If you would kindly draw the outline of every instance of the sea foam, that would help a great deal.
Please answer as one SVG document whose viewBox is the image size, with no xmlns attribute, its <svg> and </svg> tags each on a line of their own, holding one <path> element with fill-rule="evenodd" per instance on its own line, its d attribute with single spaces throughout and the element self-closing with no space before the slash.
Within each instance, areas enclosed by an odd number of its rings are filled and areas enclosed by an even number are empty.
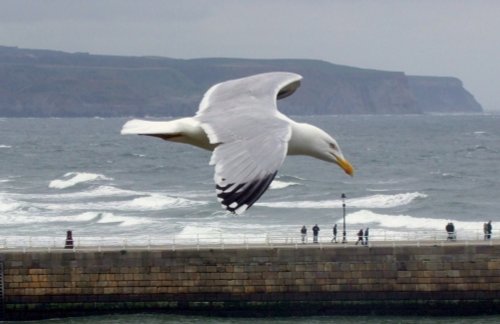
<svg viewBox="0 0 500 324">
<path fill-rule="evenodd" d="M 71 172 L 64 174 L 63 179 L 59 179 L 53 180 L 49 183 L 49 188 L 59 189 L 63 189 L 71 187 L 81 183 L 90 182 L 98 180 L 114 180 L 111 178 L 109 178 L 101 174 L 88 173 L 82 172 Z"/>
<path fill-rule="evenodd" d="M 176 244 L 191 244 L 199 242 L 205 244 L 223 244 L 238 243 L 258 241 L 265 241 L 266 232 L 262 232 L 262 235 L 254 233 L 247 235 L 241 232 L 241 224 L 238 224 L 236 228 L 228 228 L 216 223 L 192 223 L 185 226 L 180 233 L 175 236 Z M 242 226 L 245 227 L 249 227 L 255 230 L 255 226 Z"/>
<path fill-rule="evenodd" d="M 205 201 L 195 201 L 177 197 L 171 197 L 167 195 L 161 194 L 151 194 L 148 196 L 136 198 L 130 201 L 124 202 L 119 206 L 119 209 L 126 210 L 160 210 L 168 208 L 180 208 L 196 206 L 203 205 L 209 203 Z"/>
<path fill-rule="evenodd" d="M 68 200 L 74 200 L 98 198 L 120 197 L 143 196 L 149 194 L 146 192 L 142 192 L 130 190 L 122 189 L 112 186 L 107 186 L 103 185 L 105 186 L 100 186 L 86 190 L 74 192 L 61 192 L 45 194 L 9 194 L 10 197 L 17 197 L 21 200 L 26 200 L 43 202 L 62 201 L 62 203 L 67 203 Z"/>
<path fill-rule="evenodd" d="M 407 215 L 395 215 L 381 214 L 366 210 L 361 210 L 348 214 L 346 217 L 346 223 L 353 225 L 359 224 L 360 225 L 365 225 L 370 224 L 377 227 L 410 230 L 443 230 L 448 222 L 453 222 L 457 231 L 464 230 L 482 230 L 483 222 L 470 222 L 454 220 L 443 218 L 435 218 L 415 217 Z"/>
<path fill-rule="evenodd" d="M 269 189 L 282 189 L 291 186 L 298 185 L 298 183 L 292 182 L 278 181 L 280 180 L 274 180 L 270 185 Z"/>
<path fill-rule="evenodd" d="M 84 223 L 107 224 L 116 224 L 120 226 L 130 226 L 134 225 L 147 224 L 152 222 L 152 220 L 142 216 L 140 217 L 116 215 L 110 212 L 91 211 L 87 211 L 82 213 L 71 215 L 39 215 L 31 213 L 29 214 L 22 213 L 12 214 L 0 214 L 0 224 L 10 225 L 17 224 L 35 224 L 64 223 Z"/>
<path fill-rule="evenodd" d="M 403 193 L 391 195 L 377 194 L 364 197 L 347 199 L 346 203 L 349 207 L 360 208 L 390 208 L 407 205 L 409 204 L 418 198 L 426 198 L 428 195 L 414 191 L 413 193 Z M 332 199 L 334 200 L 312 201 L 298 201 L 276 202 L 258 203 L 255 205 L 274 208 L 342 208 L 342 201 L 339 199 Z"/>
<path fill-rule="evenodd" d="M 138 195 L 143 195 L 144 193 L 136 191 L 122 189 L 111 186 L 98 186 L 100 187 L 93 188 L 89 190 L 77 192 L 61 193 L 57 194 L 45 195 L 40 195 L 32 198 L 53 199 L 65 199 L 65 200 L 69 198 L 73 199 L 84 198 L 91 198 L 114 197 L 124 197 Z"/>
<path fill-rule="evenodd" d="M 104 213 L 98 213 L 97 218 L 97 224 L 113 224 L 118 223 L 119 226 L 129 226 L 153 223 L 150 219 L 143 217 L 122 216 L 111 213 L 106 212 Z"/>
<path fill-rule="evenodd" d="M 0 212 L 7 212 L 15 210 L 21 207 L 21 204 L 18 202 L 9 198 L 7 198 L 3 196 L 0 194 Z"/>
<path fill-rule="evenodd" d="M 0 224 L 10 225 L 25 224 L 44 224 L 58 222 L 82 222 L 89 221 L 93 218 L 95 218 L 95 215 L 91 215 L 89 212 L 84 215 L 62 215 L 54 216 L 44 215 L 40 215 L 37 213 L 18 213 L 0 214 Z"/>
<path fill-rule="evenodd" d="M 172 208 L 183 208 L 208 204 L 206 201 L 197 201 L 176 197 L 172 197 L 166 194 L 152 193 L 140 197 L 136 197 L 125 200 L 121 199 L 112 201 L 82 202 L 74 202 L 66 203 L 62 202 L 54 203 L 50 202 L 32 203 L 32 205 L 38 208 L 55 211 L 73 211 L 77 210 L 98 211 L 154 211 Z"/>
<path fill-rule="evenodd" d="M 349 199 L 345 201 L 349 206 L 357 208 L 392 208 L 407 205 L 411 203 L 416 199 L 421 198 L 425 198 L 428 196 L 422 193 L 416 192 L 411 193 L 403 193 L 391 195 L 378 194 L 365 197 Z"/>
</svg>

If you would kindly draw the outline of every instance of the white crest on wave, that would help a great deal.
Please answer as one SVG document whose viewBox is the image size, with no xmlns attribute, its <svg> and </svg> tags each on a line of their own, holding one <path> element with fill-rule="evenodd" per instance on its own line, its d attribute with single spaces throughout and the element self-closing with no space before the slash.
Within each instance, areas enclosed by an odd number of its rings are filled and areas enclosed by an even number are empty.
<svg viewBox="0 0 500 324">
<path fill-rule="evenodd" d="M 57 179 L 50 182 L 49 185 L 50 188 L 59 189 L 63 189 L 71 187 L 81 183 L 90 182 L 98 180 L 114 180 L 111 178 L 109 178 L 101 174 L 90 173 L 80 172 L 69 172 L 64 175 L 62 181 L 61 179 Z"/>
<path fill-rule="evenodd" d="M 444 234 L 445 226 L 449 221 L 453 222 L 457 231 L 464 230 L 482 230 L 483 226 L 483 222 L 470 222 L 454 220 L 451 220 L 447 218 L 435 218 L 415 217 L 407 215 L 392 215 L 375 213 L 369 210 L 361 210 L 348 214 L 346 217 L 346 223 L 351 225 L 358 224 L 363 225 L 371 224 L 377 227 L 411 230 L 442 230 Z"/>
<path fill-rule="evenodd" d="M 277 180 L 273 180 L 273 181 L 270 186 L 270 189 L 282 189 L 291 186 L 298 185 L 298 183 L 292 182 L 288 182 Z"/>
<path fill-rule="evenodd" d="M 119 223 L 119 226 L 128 226 L 144 224 L 149 224 L 153 222 L 152 220 L 144 217 L 123 216 L 114 214 L 112 213 L 106 212 L 104 213 L 98 213 L 97 216 L 98 218 L 97 223 L 102 224 Z"/>
<path fill-rule="evenodd" d="M 18 202 L 14 200 L 0 195 L 0 212 L 8 212 L 13 211 L 21 207 L 21 204 Z"/>
<path fill-rule="evenodd" d="M 100 202 L 82 202 L 64 203 L 60 202 L 54 203 L 32 203 L 31 205 L 36 207 L 54 211 L 80 211 L 84 210 L 89 211 L 150 211 L 163 210 L 173 208 L 184 208 L 209 204 L 205 201 L 197 201 L 176 197 L 172 197 L 165 194 L 155 193 L 151 193 L 141 197 L 137 197 L 127 200 L 123 200 Z"/>
<path fill-rule="evenodd" d="M 386 195 L 380 194 L 357 198 L 351 198 L 345 201 L 349 207 L 360 208 L 391 208 L 410 204 L 413 201 L 418 198 L 426 198 L 428 195 L 414 191 L 413 193 L 403 193 L 391 195 Z M 296 201 L 278 202 L 258 203 L 257 205 L 266 207 L 277 208 L 340 208 L 342 207 L 342 201 L 339 199 L 332 199 L 334 200 L 312 201 Z"/>
</svg>

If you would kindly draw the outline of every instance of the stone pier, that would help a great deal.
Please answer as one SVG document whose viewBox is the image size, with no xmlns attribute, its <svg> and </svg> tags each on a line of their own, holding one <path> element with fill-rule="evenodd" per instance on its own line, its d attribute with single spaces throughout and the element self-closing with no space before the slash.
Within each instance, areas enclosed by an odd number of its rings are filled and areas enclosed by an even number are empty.
<svg viewBox="0 0 500 324">
<path fill-rule="evenodd" d="M 65 250 L 49 251 L 0 251 L 0 261 L 3 265 L 3 315 L 5 319 L 23 319 L 88 314 L 104 312 L 156 311 L 176 313 L 185 313 L 251 315 L 374 314 L 500 314 L 500 244 L 463 244 L 455 242 L 447 244 L 439 244 L 394 246 L 310 245 L 268 247 L 236 246 L 210 249 L 198 248 L 174 250 L 156 249 Z"/>
</svg>

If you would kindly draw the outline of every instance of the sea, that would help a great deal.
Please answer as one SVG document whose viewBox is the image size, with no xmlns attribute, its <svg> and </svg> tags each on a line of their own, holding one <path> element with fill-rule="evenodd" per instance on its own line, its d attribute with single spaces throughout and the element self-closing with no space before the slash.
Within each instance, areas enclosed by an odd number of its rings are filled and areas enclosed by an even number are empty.
<svg viewBox="0 0 500 324">
<path fill-rule="evenodd" d="M 188 145 L 173 143 L 146 136 L 119 135 L 126 118 L 0 118 L 0 247 L 53 247 L 63 245 L 67 230 L 71 230 L 76 243 L 85 246 L 121 244 L 131 246 L 192 243 L 211 244 L 215 242 L 242 243 L 261 238 L 268 240 L 298 240 L 300 228 L 304 225 L 310 230 L 315 223 L 321 228 L 320 239 L 330 242 L 332 224 L 338 224 L 340 233 L 345 221 L 348 241 L 355 241 L 357 230 L 370 227 L 370 238 L 384 240 L 446 239 L 445 227 L 450 221 L 455 225 L 458 239 L 483 239 L 483 223 L 492 220 L 494 237 L 499 235 L 500 207 L 500 114 L 466 114 L 462 115 L 386 115 L 296 116 L 294 120 L 314 124 L 337 138 L 345 156 L 355 168 L 355 175 L 350 177 L 334 164 L 301 156 L 287 157 L 276 178 L 267 191 L 254 206 L 240 216 L 225 212 L 216 199 L 212 167 L 209 163 L 211 153 Z M 244 319 L 212 318 L 150 314 L 105 316 L 101 320 L 111 323 L 193 323 L 197 322 L 246 323 Z M 314 318 L 264 319 L 269 322 L 318 323 L 334 321 L 340 323 L 368 322 L 373 323 L 414 323 L 417 319 L 393 317 L 374 318 L 366 317 L 318 317 Z M 479 323 L 499 322 L 500 317 L 479 317 L 473 321 Z M 70 323 L 91 323 L 96 317 L 73 318 Z M 453 319 L 454 324 L 462 319 Z"/>
</svg>

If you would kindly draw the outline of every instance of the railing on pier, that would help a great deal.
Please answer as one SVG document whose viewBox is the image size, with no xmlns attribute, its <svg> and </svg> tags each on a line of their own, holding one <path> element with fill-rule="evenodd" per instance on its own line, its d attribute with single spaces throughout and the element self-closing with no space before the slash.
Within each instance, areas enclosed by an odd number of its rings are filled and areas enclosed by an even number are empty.
<svg viewBox="0 0 500 324">
<path fill-rule="evenodd" d="M 288 246 L 301 247 L 314 244 L 312 235 L 308 235 L 303 243 L 300 233 L 292 235 L 284 235 L 266 233 L 262 234 L 229 234 L 207 235 L 186 235 L 180 234 L 167 236 L 105 237 L 90 237 L 74 235 L 74 246 L 73 251 L 95 249 L 99 250 L 112 249 L 132 249 L 136 248 L 145 249 L 167 249 L 172 250 L 189 248 L 202 249 L 210 248 L 253 247 L 267 247 Z M 477 231 L 468 231 L 458 232 L 455 240 L 449 240 L 446 231 L 394 231 L 371 229 L 368 242 L 368 246 L 390 246 L 436 244 L 446 244 L 456 242 L 467 244 L 493 244 L 500 235 L 500 231 L 493 232 L 490 239 L 486 238 L 483 232 Z M 20 250 L 24 251 L 31 250 L 59 250 L 65 248 L 65 237 L 63 235 L 56 237 L 7 237 L 0 239 L 0 250 Z M 335 245 L 347 247 L 355 244 L 358 239 L 356 232 L 348 232 L 346 245 L 342 243 L 342 235 L 337 235 L 337 244 L 332 240 L 332 236 L 324 230 L 319 236 L 317 245 L 321 247 Z"/>
</svg>

